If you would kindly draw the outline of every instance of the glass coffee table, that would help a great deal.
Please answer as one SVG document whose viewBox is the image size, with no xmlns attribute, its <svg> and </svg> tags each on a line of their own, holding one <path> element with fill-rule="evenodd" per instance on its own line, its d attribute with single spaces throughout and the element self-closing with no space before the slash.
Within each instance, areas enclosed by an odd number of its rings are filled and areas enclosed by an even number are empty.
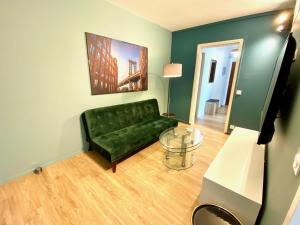
<svg viewBox="0 0 300 225">
<path fill-rule="evenodd" d="M 159 140 L 161 144 L 165 151 L 165 153 L 163 161 L 165 165 L 169 168 L 179 170 L 186 169 L 192 166 L 194 162 L 194 151 L 201 145 L 203 137 L 199 129 L 192 127 L 173 127 L 175 128 L 170 128 L 166 130 L 160 135 Z"/>
</svg>

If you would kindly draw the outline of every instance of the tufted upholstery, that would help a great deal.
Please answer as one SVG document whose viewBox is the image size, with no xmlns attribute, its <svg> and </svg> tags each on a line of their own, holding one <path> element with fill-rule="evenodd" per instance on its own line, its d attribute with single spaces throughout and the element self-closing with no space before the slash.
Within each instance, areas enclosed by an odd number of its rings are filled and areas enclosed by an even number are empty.
<svg viewBox="0 0 300 225">
<path fill-rule="evenodd" d="M 88 110 L 84 113 L 88 137 L 92 149 L 98 150 L 108 161 L 115 162 L 123 158 L 133 152 L 157 140 L 161 132 L 168 128 L 177 126 L 178 122 L 176 120 L 167 118 L 160 116 L 157 101 L 156 99 L 151 99 L 143 101 L 94 109 Z"/>
</svg>

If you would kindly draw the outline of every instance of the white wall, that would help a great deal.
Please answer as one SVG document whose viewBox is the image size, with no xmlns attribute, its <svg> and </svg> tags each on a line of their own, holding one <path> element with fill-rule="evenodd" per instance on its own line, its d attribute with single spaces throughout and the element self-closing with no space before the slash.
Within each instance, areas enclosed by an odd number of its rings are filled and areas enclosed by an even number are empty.
<svg viewBox="0 0 300 225">
<path fill-rule="evenodd" d="M 203 68 L 201 87 L 199 90 L 200 92 L 198 103 L 197 118 L 204 118 L 205 106 L 207 99 L 219 99 L 220 106 L 225 105 L 226 99 L 227 88 L 229 80 L 231 66 L 232 60 L 231 54 L 232 49 L 239 47 L 236 45 L 227 45 L 229 46 L 212 47 L 208 48 L 204 48 L 203 51 L 205 54 Z M 209 84 L 209 78 L 211 63 L 212 59 L 217 60 L 217 64 L 216 69 L 214 82 Z M 223 70 L 223 67 L 225 67 L 225 74 L 222 74 Z"/>
<path fill-rule="evenodd" d="M 213 86 L 211 96 L 212 99 L 219 99 L 220 103 L 219 101 L 220 106 L 225 104 L 225 102 L 224 89 L 229 76 L 229 71 L 230 67 L 229 62 L 230 58 L 230 51 L 226 49 L 212 49 L 212 57 L 216 59 L 217 61 L 217 66 L 216 70 L 215 79 L 213 83 Z M 223 67 L 225 67 L 225 74 L 223 74 Z"/>
<path fill-rule="evenodd" d="M 163 64 L 170 62 L 171 40 L 171 32 L 149 22 L 103 0 L 90 0 L 80 1 L 66 0 L 62 1 L 56 0 L 1 0 L 0 5 L 0 25 L 1 29 L 0 42 L 0 100 L 1 104 L 0 119 L 1 128 L 0 141 L 0 183 L 31 171 L 34 167 L 51 163 L 79 153 L 83 151 L 83 144 L 80 120 L 80 114 L 87 109 L 104 106 L 135 101 L 157 97 L 161 112 L 165 111 L 167 99 L 167 80 L 161 78 Z M 85 32 L 89 32 L 148 47 L 149 90 L 141 92 L 91 96 L 86 47 Z"/>
</svg>

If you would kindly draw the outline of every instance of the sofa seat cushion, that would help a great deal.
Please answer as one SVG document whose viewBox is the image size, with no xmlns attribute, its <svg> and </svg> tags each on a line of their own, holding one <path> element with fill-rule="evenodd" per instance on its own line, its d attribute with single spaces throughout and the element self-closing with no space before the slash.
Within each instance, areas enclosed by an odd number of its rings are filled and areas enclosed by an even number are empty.
<svg viewBox="0 0 300 225">
<path fill-rule="evenodd" d="M 146 145 L 158 139 L 159 135 L 166 129 L 173 126 L 177 126 L 177 121 L 172 119 L 165 118 L 160 116 L 157 119 L 135 124 L 122 129 L 93 138 L 93 142 L 98 145 L 106 151 L 107 151 L 110 156 L 110 161 L 114 162 L 120 159 L 131 152 L 137 150 Z"/>
</svg>

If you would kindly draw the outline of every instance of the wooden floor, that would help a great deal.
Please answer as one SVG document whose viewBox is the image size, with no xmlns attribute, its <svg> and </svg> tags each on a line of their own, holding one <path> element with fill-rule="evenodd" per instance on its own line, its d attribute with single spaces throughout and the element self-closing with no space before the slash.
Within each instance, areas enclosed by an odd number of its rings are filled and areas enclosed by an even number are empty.
<svg viewBox="0 0 300 225">
<path fill-rule="evenodd" d="M 227 138 L 224 133 L 205 127 L 200 127 L 204 137 L 204 143 L 196 154 L 196 160 L 194 166 L 184 171 L 177 171 L 166 168 L 162 163 L 163 151 L 158 142 L 143 150 L 118 164 L 117 171 L 114 175 L 107 163 L 95 152 L 84 153 L 66 160 L 56 163 L 45 168 L 40 175 L 32 174 L 25 176 L 0 186 L 0 225 L 17 225 L 28 224 L 33 225 L 66 225 L 70 224 L 83 225 L 103 225 L 116 224 L 133 225 L 138 224 L 169 225 L 190 225 L 192 211 L 198 204 L 198 198 L 201 190 L 202 176 L 217 153 Z"/>
<path fill-rule="evenodd" d="M 204 118 L 201 119 L 199 118 L 196 119 L 196 123 L 197 123 L 203 126 L 207 127 L 223 132 L 224 130 L 226 117 L 227 111 L 227 106 L 223 107 L 220 107 L 215 115 L 204 115 Z"/>
</svg>

